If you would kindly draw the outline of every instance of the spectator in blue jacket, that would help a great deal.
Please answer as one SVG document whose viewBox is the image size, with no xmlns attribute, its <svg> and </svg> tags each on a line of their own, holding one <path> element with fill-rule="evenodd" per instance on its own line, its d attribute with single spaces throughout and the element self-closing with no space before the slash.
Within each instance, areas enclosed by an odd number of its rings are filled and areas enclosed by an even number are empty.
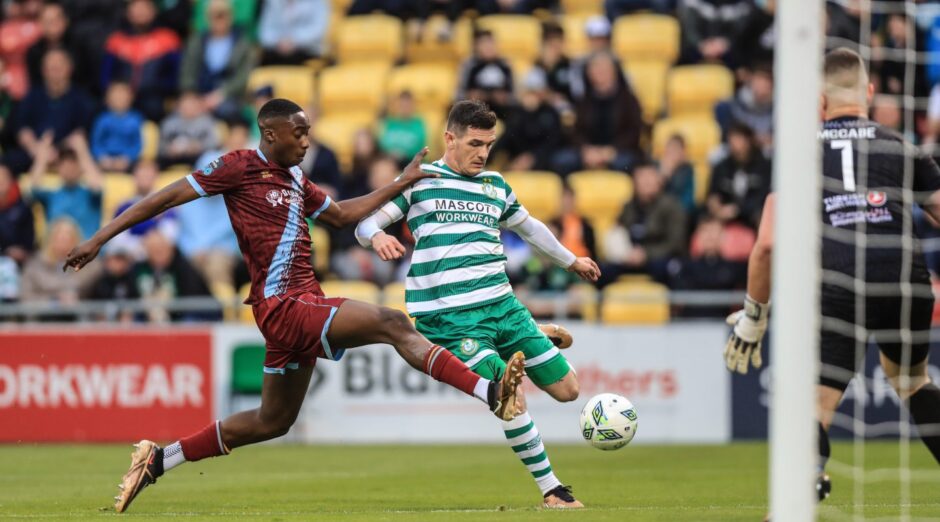
<svg viewBox="0 0 940 522">
<path fill-rule="evenodd" d="M 126 82 L 114 82 L 109 86 L 106 96 L 107 110 L 97 118 L 93 127 L 91 139 L 91 153 L 102 169 L 113 172 L 127 172 L 140 155 L 142 146 L 141 128 L 144 122 L 142 115 L 131 107 L 133 102 L 133 92 Z"/>
<path fill-rule="evenodd" d="M 73 86 L 71 82 L 72 62 L 67 52 L 61 49 L 54 49 L 47 52 L 43 59 L 42 71 L 43 77 L 43 84 L 32 87 L 15 111 L 12 126 L 19 148 L 9 151 L 6 156 L 8 164 L 15 173 L 26 171 L 30 166 L 39 146 L 39 137 L 49 131 L 54 144 L 58 145 L 78 131 L 83 131 L 92 120 L 95 112 L 95 102 L 82 90 Z"/>
</svg>

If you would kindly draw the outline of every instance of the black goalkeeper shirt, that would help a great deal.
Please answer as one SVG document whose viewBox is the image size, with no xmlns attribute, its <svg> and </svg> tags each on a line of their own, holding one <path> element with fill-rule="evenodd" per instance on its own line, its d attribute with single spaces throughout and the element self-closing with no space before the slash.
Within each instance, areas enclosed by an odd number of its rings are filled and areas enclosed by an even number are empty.
<svg viewBox="0 0 940 522">
<path fill-rule="evenodd" d="M 864 267 L 864 274 L 858 273 L 866 282 L 900 282 L 903 274 L 903 255 L 904 219 L 909 221 L 908 234 L 911 246 L 909 282 L 930 283 L 923 253 L 912 222 L 912 203 L 925 202 L 933 192 L 940 189 L 940 169 L 934 161 L 895 132 L 869 120 L 855 117 L 843 117 L 826 121 L 817 133 L 822 147 L 823 196 L 822 201 L 823 236 L 822 265 L 824 269 L 855 277 L 858 267 Z M 912 191 L 906 204 L 904 199 L 905 191 Z"/>
</svg>

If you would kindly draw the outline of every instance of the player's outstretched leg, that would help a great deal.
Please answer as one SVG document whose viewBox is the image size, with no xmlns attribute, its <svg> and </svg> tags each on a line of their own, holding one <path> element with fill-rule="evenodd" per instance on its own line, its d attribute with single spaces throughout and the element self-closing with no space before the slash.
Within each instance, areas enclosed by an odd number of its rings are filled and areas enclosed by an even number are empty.
<svg viewBox="0 0 940 522">
<path fill-rule="evenodd" d="M 405 314 L 397 310 L 346 299 L 340 307 L 333 318 L 327 337 L 331 346 L 340 349 L 350 348 L 377 343 L 391 344 L 403 359 L 414 368 L 485 402 L 496 415 L 505 420 L 515 417 L 516 392 L 524 374 L 524 357 L 521 352 L 514 354 L 507 363 L 507 368 L 499 383 L 481 377 L 473 372 L 460 360 L 444 348 L 432 343 L 419 333 Z"/>
<path fill-rule="evenodd" d="M 124 512 L 143 489 L 153 483 L 167 471 L 187 461 L 196 461 L 211 457 L 226 455 L 234 448 L 279 437 L 285 435 L 296 419 L 305 396 L 312 373 L 313 367 L 303 367 L 283 373 L 264 373 L 261 406 L 255 409 L 236 413 L 221 421 L 214 422 L 195 433 L 163 448 L 148 440 L 143 440 L 136 444 L 130 468 L 119 485 L 120 493 L 115 499 L 115 511 Z"/>
</svg>

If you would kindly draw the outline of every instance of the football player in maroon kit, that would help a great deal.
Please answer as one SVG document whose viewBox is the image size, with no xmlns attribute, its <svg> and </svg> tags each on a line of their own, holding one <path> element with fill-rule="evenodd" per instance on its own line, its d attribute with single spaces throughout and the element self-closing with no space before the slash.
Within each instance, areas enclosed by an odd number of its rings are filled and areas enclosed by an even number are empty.
<svg viewBox="0 0 940 522">
<path fill-rule="evenodd" d="M 311 243 L 306 217 L 337 227 L 353 225 L 418 180 L 431 176 L 418 168 L 427 148 L 418 153 L 396 181 L 367 195 L 339 202 L 333 200 L 305 177 L 298 166 L 308 149 L 310 122 L 300 106 L 286 99 L 273 99 L 262 107 L 257 118 L 262 140 L 257 150 L 240 150 L 227 153 L 212 164 L 139 201 L 69 253 L 64 269 L 79 270 L 94 258 L 105 243 L 123 230 L 176 206 L 203 197 L 222 195 L 251 277 L 251 290 L 248 300 L 266 344 L 261 407 L 236 413 L 164 448 L 147 439 L 137 443 L 130 468 L 123 478 L 114 509 L 123 513 L 139 492 L 168 470 L 184 462 L 228 454 L 234 448 L 285 435 L 299 414 L 317 358 L 339 360 L 345 349 L 375 343 L 389 343 L 411 366 L 486 403 L 498 417 L 508 420 L 516 415 L 516 391 L 524 372 L 523 353 L 514 354 L 500 383 L 480 378 L 451 353 L 421 336 L 403 312 L 339 297 L 325 297 L 315 277 L 310 259 Z"/>
</svg>

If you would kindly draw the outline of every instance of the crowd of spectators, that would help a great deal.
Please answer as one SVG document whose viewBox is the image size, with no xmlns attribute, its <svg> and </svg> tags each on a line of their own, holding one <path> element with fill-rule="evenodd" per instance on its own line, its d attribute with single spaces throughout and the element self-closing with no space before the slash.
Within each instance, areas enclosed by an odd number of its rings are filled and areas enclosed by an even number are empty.
<svg viewBox="0 0 940 522">
<path fill-rule="evenodd" d="M 227 151 L 256 146 L 255 110 L 274 95 L 273 85 L 247 87 L 253 68 L 332 60 L 328 31 L 337 6 L 346 6 L 345 17 L 382 12 L 404 19 L 407 38 L 420 38 L 422 25 L 435 14 L 446 18 L 436 37 L 443 41 L 455 37 L 458 20 L 471 14 L 530 14 L 542 22 L 542 41 L 536 60 L 523 69 L 503 54 L 494 32 L 474 26 L 470 57 L 456 66 L 458 83 L 454 98 L 485 99 L 501 117 L 501 133 L 492 153 L 491 167 L 505 171 L 552 171 L 564 181 L 560 212 L 550 225 L 569 249 L 601 260 L 607 284 L 626 274 L 643 274 L 676 290 L 730 290 L 744 287 L 746 260 L 771 182 L 773 139 L 773 0 L 605 0 L 602 13 L 585 18 L 581 31 L 587 53 L 568 56 L 558 0 L 417 0 L 332 2 L 328 0 L 12 0 L 4 2 L 0 35 L 0 301 L 42 301 L 66 304 L 82 299 L 160 299 L 210 295 L 218 288 L 239 288 L 245 281 L 244 266 L 221 198 L 204 198 L 132 228 L 110 244 L 100 259 L 78 275 L 62 275 L 61 262 L 70 248 L 96 231 L 103 219 L 103 173 L 124 173 L 133 180 L 137 195 L 117 206 L 117 213 L 154 190 L 161 170 L 203 167 Z M 612 48 L 612 27 L 618 17 L 648 11 L 675 17 L 682 31 L 678 64 L 718 64 L 730 70 L 736 86 L 732 95 L 707 109 L 721 128 L 721 143 L 709 156 L 710 177 L 697 176 L 683 135 L 671 135 L 660 153 L 651 154 L 649 119 L 622 62 Z M 867 35 L 877 94 L 872 118 L 927 146 L 940 138 L 940 62 L 905 64 L 906 50 L 940 51 L 940 12 L 924 2 L 910 20 L 904 13 L 861 17 L 856 2 L 828 2 L 826 27 L 830 45 L 855 45 Z M 302 169 L 331 195 L 341 198 L 359 196 L 395 177 L 402 165 L 437 133 L 420 115 L 412 92 L 390 96 L 373 129 L 362 129 L 352 136 L 352 159 L 346 164 L 314 134 Z M 557 301 L 543 301 L 541 292 L 567 292 L 576 280 L 533 252 L 510 232 L 504 232 L 511 279 L 537 315 L 558 313 Z M 614 170 L 632 178 L 633 196 L 603 228 L 579 214 L 568 178 L 573 171 Z M 380 285 L 402 280 L 408 267 L 385 263 L 357 245 L 350 230 L 331 231 L 327 277 L 370 280 Z M 113 310 L 109 319 L 162 321 L 184 317 L 155 308 L 144 314 Z M 155 155 L 144 158 L 143 131 L 149 121 L 159 129 Z M 914 110 L 913 128 L 905 118 L 904 93 L 930 101 Z M 408 246 L 411 233 L 400 223 L 392 232 Z M 33 211 L 42 212 L 44 235 L 37 238 Z M 56 189 L 45 188 L 49 172 L 60 178 Z"/>
</svg>

